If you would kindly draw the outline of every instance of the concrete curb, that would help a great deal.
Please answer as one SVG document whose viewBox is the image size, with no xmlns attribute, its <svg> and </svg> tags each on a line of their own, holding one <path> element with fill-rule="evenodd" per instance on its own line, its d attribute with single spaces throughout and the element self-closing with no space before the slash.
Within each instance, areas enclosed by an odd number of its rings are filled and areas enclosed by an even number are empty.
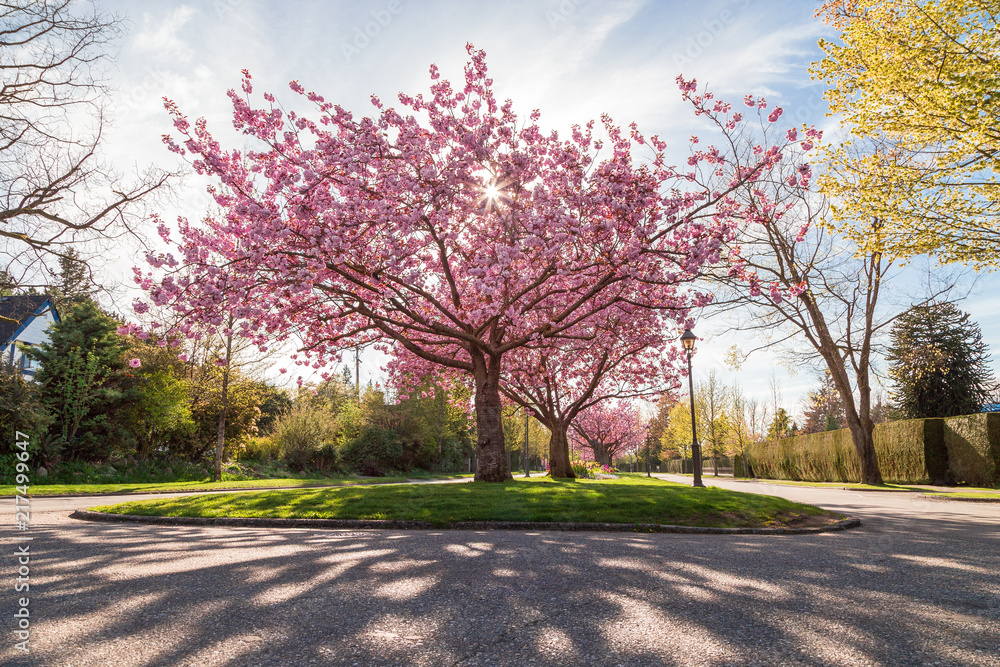
<svg viewBox="0 0 1000 667">
<path fill-rule="evenodd" d="M 469 521 L 455 522 L 443 527 L 422 521 L 330 519 L 208 517 L 147 516 L 114 514 L 84 510 L 76 510 L 69 517 L 79 520 L 101 522 L 123 522 L 165 525 L 254 527 L 340 529 L 396 529 L 515 530 L 552 531 L 644 532 L 743 535 L 741 534 L 763 535 L 813 534 L 840 531 L 860 526 L 862 521 L 854 516 L 827 526 L 807 528 L 730 528 L 683 526 L 655 524 L 634 524 L 562 522 Z"/>
<path fill-rule="evenodd" d="M 937 495 L 919 494 L 919 497 L 923 499 L 950 502 L 961 502 L 984 503 L 1000 503 L 1000 498 L 976 498 L 967 496 L 949 497 L 950 496 Z"/>
</svg>

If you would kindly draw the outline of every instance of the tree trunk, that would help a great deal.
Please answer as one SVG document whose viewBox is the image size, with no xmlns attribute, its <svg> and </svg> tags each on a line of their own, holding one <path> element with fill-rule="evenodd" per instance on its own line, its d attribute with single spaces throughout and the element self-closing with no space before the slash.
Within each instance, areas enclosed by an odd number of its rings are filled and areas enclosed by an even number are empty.
<svg viewBox="0 0 1000 667">
<path fill-rule="evenodd" d="M 477 469 L 474 477 L 475 481 L 502 482 L 512 479 L 507 463 L 502 422 L 499 382 L 500 368 L 499 360 L 473 354 L 473 360 L 475 383 L 475 404 L 477 431 Z"/>
<path fill-rule="evenodd" d="M 880 485 L 884 483 L 880 470 L 874 446 L 872 429 L 866 429 L 855 415 L 851 415 L 852 410 L 847 416 L 848 426 L 851 432 L 852 438 L 861 466 L 862 483 L 872 485 Z"/>
<path fill-rule="evenodd" d="M 860 406 L 855 400 L 845 365 L 844 358 L 830 333 L 823 316 L 807 291 L 803 296 L 803 300 L 814 324 L 817 334 L 817 341 L 814 345 L 826 363 L 835 386 L 843 401 L 846 420 L 860 462 L 862 482 L 872 485 L 883 485 L 883 480 L 874 446 L 873 435 L 874 424 L 870 418 L 870 386 L 868 376 L 868 363 L 870 348 L 867 341 L 860 351 L 860 364 L 855 368 L 859 390 Z M 869 321 L 868 331 L 873 330 Z M 867 316 L 871 317 L 870 307 Z"/>
<path fill-rule="evenodd" d="M 222 469 L 222 460 L 224 449 L 224 436 L 228 405 L 228 387 L 231 364 L 232 334 L 227 335 L 226 344 L 226 363 L 223 368 L 222 387 L 222 404 L 218 424 L 216 449 L 215 454 L 213 478 L 217 482 L 221 481 Z"/>
<path fill-rule="evenodd" d="M 593 451 L 595 460 L 599 463 L 606 466 L 611 467 L 611 457 L 605 444 L 597 441 L 591 441 Z"/>
<path fill-rule="evenodd" d="M 567 430 L 566 426 L 554 420 L 551 429 L 551 434 L 549 444 L 549 476 L 556 478 L 576 478 L 571 465 L 569 452 Z"/>
</svg>

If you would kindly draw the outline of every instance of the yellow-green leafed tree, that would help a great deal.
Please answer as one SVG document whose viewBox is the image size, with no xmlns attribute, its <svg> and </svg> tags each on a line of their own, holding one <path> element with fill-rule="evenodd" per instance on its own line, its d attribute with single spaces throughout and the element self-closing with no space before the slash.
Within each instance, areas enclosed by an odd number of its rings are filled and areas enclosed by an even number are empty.
<svg viewBox="0 0 1000 667">
<path fill-rule="evenodd" d="M 854 237 L 865 250 L 875 249 L 903 257 L 932 252 L 943 262 L 969 262 L 980 268 L 996 268 L 1000 262 L 1000 183 L 1000 2 L 996 0 L 830 0 L 817 13 L 840 32 L 840 42 L 819 41 L 827 57 L 813 66 L 812 74 L 830 87 L 826 94 L 831 113 L 841 113 L 852 139 L 827 148 L 827 173 L 819 183 L 833 201 L 833 211 L 841 229 Z M 882 222 L 874 235 L 868 222 L 874 218 Z M 863 227 L 855 227 L 852 221 L 866 221 Z"/>
<path fill-rule="evenodd" d="M 691 455 L 692 431 L 690 409 L 689 403 L 682 401 L 677 403 L 670 409 L 666 427 L 661 431 L 660 442 L 662 450 L 678 452 L 683 459 L 688 459 Z M 696 400 L 696 416 L 701 422 L 701 407 Z"/>
</svg>

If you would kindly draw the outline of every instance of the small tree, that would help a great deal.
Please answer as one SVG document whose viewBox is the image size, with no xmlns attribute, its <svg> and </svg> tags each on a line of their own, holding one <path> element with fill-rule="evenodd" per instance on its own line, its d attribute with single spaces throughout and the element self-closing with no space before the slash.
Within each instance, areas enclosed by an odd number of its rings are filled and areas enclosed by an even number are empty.
<svg viewBox="0 0 1000 667">
<path fill-rule="evenodd" d="M 696 394 L 696 400 L 702 404 L 701 415 L 703 419 L 699 426 L 699 430 L 712 457 L 714 475 L 718 477 L 719 458 L 726 453 L 726 443 L 732 425 L 726 415 L 729 404 L 729 392 L 721 380 L 716 370 L 712 368 L 709 372 L 706 380 L 700 382 Z"/>
<path fill-rule="evenodd" d="M 775 440 L 793 435 L 796 430 L 796 426 L 784 408 L 779 408 L 771 423 L 768 428 L 768 438 Z"/>
<path fill-rule="evenodd" d="M 116 333 L 117 323 L 99 309 L 94 302 L 87 300 L 73 306 L 50 329 L 50 342 L 24 350 L 27 355 L 40 363 L 41 367 L 35 378 L 41 387 L 42 402 L 55 418 L 49 433 L 52 443 L 52 457 L 65 450 L 70 456 L 86 459 L 101 459 L 108 455 L 119 440 L 115 420 L 129 397 L 125 393 L 126 341 Z"/>
<path fill-rule="evenodd" d="M 660 439 L 661 448 L 667 451 L 675 451 L 685 460 L 690 458 L 693 432 L 691 421 L 690 407 L 686 400 L 675 403 L 670 410 L 666 428 L 662 432 Z M 696 400 L 696 419 L 701 422 L 702 416 L 702 404 Z"/>
<path fill-rule="evenodd" d="M 804 413 L 805 421 L 802 429 L 803 433 L 814 433 L 839 429 L 845 425 L 844 404 L 828 370 L 823 372 L 823 380 L 819 389 L 808 394 L 806 408 Z"/>
<path fill-rule="evenodd" d="M 28 434 L 31 446 L 42 444 L 51 419 L 42 402 L 40 388 L 36 383 L 25 379 L 19 369 L 7 362 L 0 361 L 0 439 L 0 453 L 13 453 L 17 432 Z M 45 451 L 40 454 L 45 458 Z"/>
<path fill-rule="evenodd" d="M 944 417 L 980 412 L 998 386 L 989 366 L 991 357 L 989 347 L 984 343 L 978 324 L 970 321 L 970 316 L 948 301 L 910 308 L 895 322 L 891 330 L 891 344 L 888 356 L 890 377 L 893 383 L 892 399 L 903 416 L 909 418 Z"/>
<path fill-rule="evenodd" d="M 607 401 L 595 405 L 582 412 L 572 425 L 573 431 L 581 445 L 591 451 L 593 460 L 610 467 L 615 459 L 629 452 L 635 451 L 642 446 L 646 435 L 638 409 L 634 405 L 620 401 Z"/>
</svg>

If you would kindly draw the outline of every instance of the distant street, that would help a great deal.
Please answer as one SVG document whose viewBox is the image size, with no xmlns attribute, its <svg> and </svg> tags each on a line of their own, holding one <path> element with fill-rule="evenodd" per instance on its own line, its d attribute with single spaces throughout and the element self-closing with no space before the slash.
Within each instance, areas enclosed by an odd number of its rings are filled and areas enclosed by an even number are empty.
<svg viewBox="0 0 1000 667">
<path fill-rule="evenodd" d="M 814 665 L 1000 665 L 1000 505 L 931 501 L 904 494 L 802 488 L 725 480 L 716 483 L 727 488 L 777 495 L 862 517 L 863 527 L 842 533 L 775 537 L 661 534 L 435 531 L 341 531 L 175 527 L 84 523 L 66 517 L 74 509 L 139 497 L 32 499 L 31 659 L 16 656 L 10 633 L 5 633 L 1 664 L 97 666 L 116 665 L 656 665 L 791 664 Z M 15 570 L 14 531 L 7 529 L 6 571 Z M 13 500 L 5 500 L 4 526 L 13 526 Z M 6 610 L 14 607 L 13 577 L 7 577 Z"/>
</svg>

